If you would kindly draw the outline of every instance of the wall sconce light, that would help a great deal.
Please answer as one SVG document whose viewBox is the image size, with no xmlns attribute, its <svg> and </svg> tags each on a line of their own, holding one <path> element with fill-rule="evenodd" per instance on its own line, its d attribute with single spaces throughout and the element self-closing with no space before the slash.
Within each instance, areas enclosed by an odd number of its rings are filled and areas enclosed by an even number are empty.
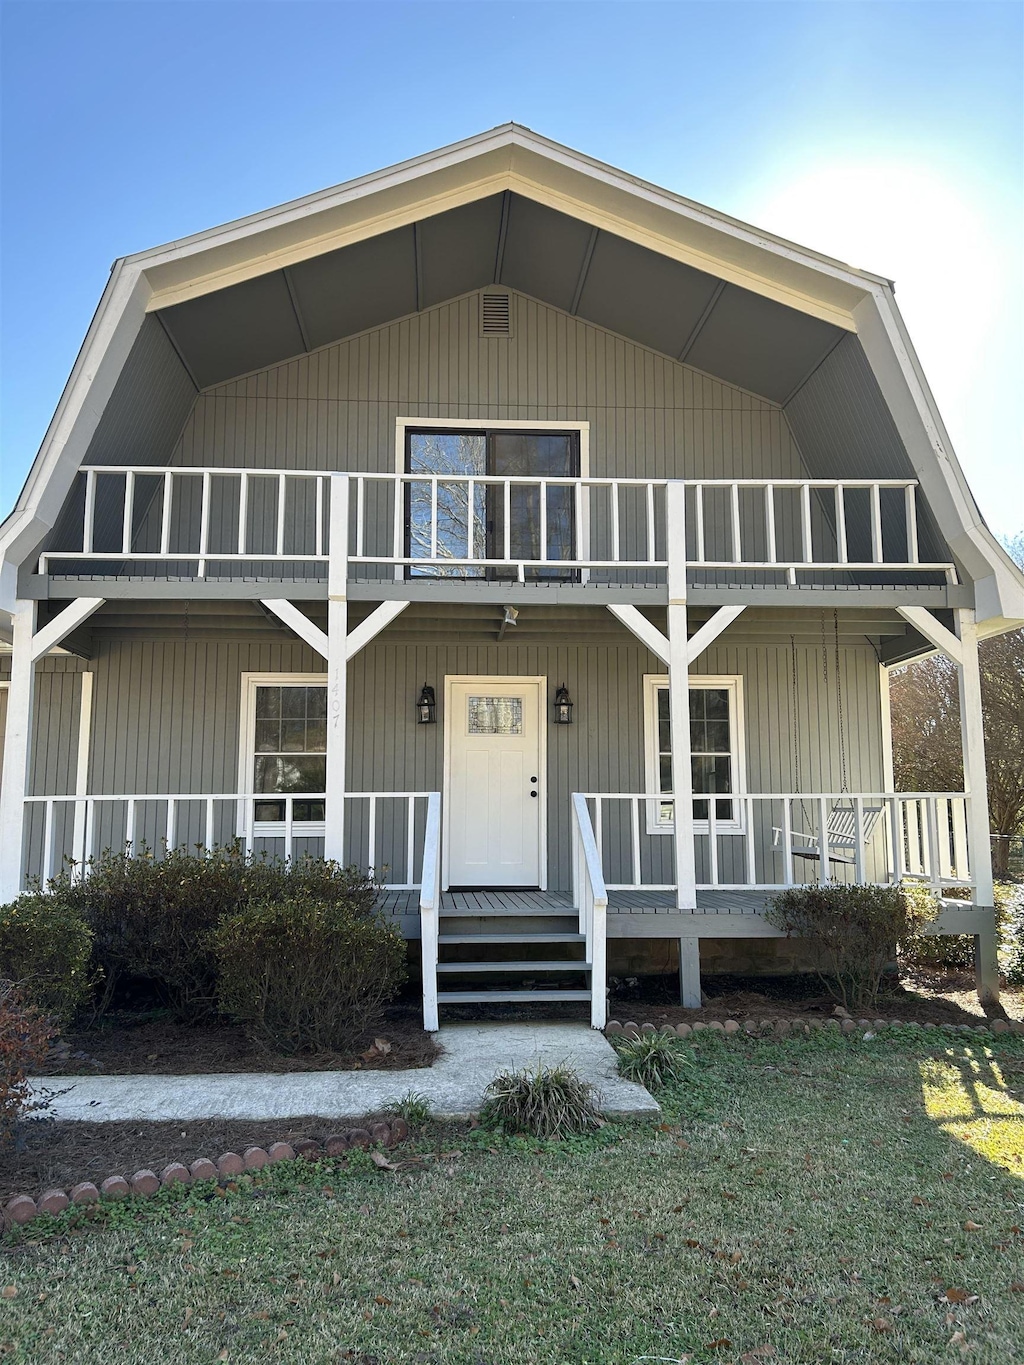
<svg viewBox="0 0 1024 1365">
<path fill-rule="evenodd" d="M 436 722 L 436 698 L 434 688 L 424 683 L 416 703 L 418 724 L 432 724 Z"/>
<path fill-rule="evenodd" d="M 563 684 L 557 689 L 554 700 L 554 724 L 569 725 L 573 723 L 572 716 L 574 704 L 567 689 Z"/>
</svg>

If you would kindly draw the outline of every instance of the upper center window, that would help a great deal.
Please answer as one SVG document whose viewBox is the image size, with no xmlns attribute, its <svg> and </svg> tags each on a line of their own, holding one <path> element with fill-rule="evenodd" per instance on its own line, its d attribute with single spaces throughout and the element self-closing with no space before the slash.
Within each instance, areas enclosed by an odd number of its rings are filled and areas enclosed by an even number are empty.
<svg viewBox="0 0 1024 1365">
<path fill-rule="evenodd" d="M 409 428 L 406 434 L 406 466 L 409 474 L 425 476 L 409 483 L 406 507 L 408 556 L 412 561 L 410 576 L 481 578 L 517 577 L 521 568 L 525 579 L 566 579 L 575 575 L 571 565 L 576 557 L 576 489 L 571 481 L 580 477 L 579 433 L 501 429 L 455 430 Z"/>
</svg>

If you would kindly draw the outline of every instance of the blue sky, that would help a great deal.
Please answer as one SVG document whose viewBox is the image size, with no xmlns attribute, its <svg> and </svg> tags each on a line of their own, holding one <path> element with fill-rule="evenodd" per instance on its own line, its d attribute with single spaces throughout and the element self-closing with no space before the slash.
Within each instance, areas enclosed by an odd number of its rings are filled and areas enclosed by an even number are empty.
<svg viewBox="0 0 1024 1365">
<path fill-rule="evenodd" d="M 1024 527 L 1022 274 L 1021 267 L 1024 7 L 1016 3 L 612 3 L 378 3 L 124 0 L 105 4 L 3 0 L 3 268 L 2 511 L 11 506 L 52 413 L 114 259 L 381 167 L 511 119 L 652 181 L 896 280 L 897 296 L 982 510 L 996 531 L 1009 535 Z"/>
</svg>

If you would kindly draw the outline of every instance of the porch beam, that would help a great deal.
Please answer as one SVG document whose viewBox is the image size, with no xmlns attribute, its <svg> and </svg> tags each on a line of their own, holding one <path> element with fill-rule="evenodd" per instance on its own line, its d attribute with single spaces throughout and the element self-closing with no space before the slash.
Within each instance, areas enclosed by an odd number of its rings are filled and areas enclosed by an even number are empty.
<svg viewBox="0 0 1024 1365">
<path fill-rule="evenodd" d="M 744 605 L 722 606 L 689 638 L 687 645 L 687 663 L 691 664 L 746 610 Z"/>
<path fill-rule="evenodd" d="M 607 603 L 608 610 L 653 653 L 666 665 L 670 665 L 671 658 L 670 640 L 642 614 L 636 606 L 617 603 Z"/>
<path fill-rule="evenodd" d="M 28 790 L 35 675 L 35 665 L 32 652 L 36 615 L 35 602 L 17 602 L 13 614 L 12 660 L 0 796 L 0 904 L 16 899 L 22 888 L 24 847 L 25 799 Z"/>
<path fill-rule="evenodd" d="M 328 718 L 326 748 L 325 858 L 345 863 L 345 815 L 347 716 L 347 595 L 349 528 L 349 480 L 347 475 L 333 474 L 330 479 L 330 496 L 327 657 L 328 669 Z"/>
<path fill-rule="evenodd" d="M 958 676 L 963 762 L 967 800 L 968 843 L 976 907 L 991 914 L 990 927 L 975 936 L 976 985 L 982 1004 L 996 1003 L 999 997 L 999 981 L 995 931 L 994 898 L 980 672 L 978 653 L 978 634 L 974 610 L 962 609 L 956 612 L 956 624 L 961 655 L 957 670 Z"/>
<path fill-rule="evenodd" d="M 328 634 L 319 628 L 304 612 L 288 599 L 261 599 L 262 605 L 290 629 L 311 648 L 325 658 L 329 658 L 329 647 Z"/>
<path fill-rule="evenodd" d="M 45 626 L 33 633 L 30 649 L 32 662 L 39 660 L 60 643 L 69 633 L 80 625 L 102 605 L 106 599 L 101 597 L 77 597 Z"/>
<path fill-rule="evenodd" d="M 960 639 L 950 631 L 925 607 L 917 606 L 897 605 L 896 610 L 911 624 L 937 649 L 959 666 L 963 665 L 963 651 Z"/>
<path fill-rule="evenodd" d="M 409 600 L 384 601 L 350 632 L 347 638 L 346 654 L 349 661 L 365 647 L 399 615 L 409 604 Z"/>
</svg>

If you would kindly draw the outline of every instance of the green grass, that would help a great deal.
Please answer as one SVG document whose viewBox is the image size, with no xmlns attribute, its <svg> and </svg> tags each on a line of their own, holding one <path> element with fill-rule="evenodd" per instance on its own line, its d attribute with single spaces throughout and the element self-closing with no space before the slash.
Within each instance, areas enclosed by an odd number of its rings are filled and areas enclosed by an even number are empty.
<svg viewBox="0 0 1024 1365">
<path fill-rule="evenodd" d="M 8 1245 L 2 1279 L 18 1293 L 0 1301 L 0 1347 L 4 1360 L 148 1365 L 181 1362 L 359 1362 L 369 1365 L 624 1365 L 644 1361 L 787 1363 L 960 1361 L 1011 1365 L 1024 1358 L 1024 1257 L 1024 1043 L 989 1043 L 931 1031 L 914 1040 L 898 1033 L 868 1041 L 827 1036 L 779 1042 L 698 1037 L 688 1078 L 663 1092 L 665 1129 L 612 1126 L 562 1143 L 438 1129 L 417 1164 L 379 1172 L 364 1153 L 342 1166 L 276 1168 L 263 1185 L 216 1196 L 209 1187 L 142 1206 L 114 1206 L 103 1226 L 54 1223 Z"/>
</svg>

